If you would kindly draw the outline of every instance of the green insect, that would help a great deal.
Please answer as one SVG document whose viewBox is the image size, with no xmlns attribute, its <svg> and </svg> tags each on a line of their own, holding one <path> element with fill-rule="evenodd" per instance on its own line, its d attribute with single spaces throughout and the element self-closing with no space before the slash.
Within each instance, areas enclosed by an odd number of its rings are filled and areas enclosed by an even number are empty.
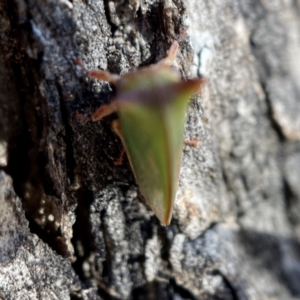
<svg viewBox="0 0 300 300">
<path fill-rule="evenodd" d="M 171 66 L 175 59 L 179 45 L 175 40 L 164 59 L 153 65 L 135 70 L 121 76 L 98 70 L 86 70 L 89 76 L 101 80 L 108 81 L 116 87 L 116 98 L 109 104 L 101 106 L 91 117 L 92 121 L 97 121 L 114 112 L 118 113 L 119 119 L 114 121 L 113 128 L 122 141 L 139 187 L 147 203 L 163 225 L 169 225 L 171 220 L 174 201 L 178 183 L 182 151 L 186 109 L 190 98 L 193 94 L 199 91 L 204 82 L 203 78 L 190 79 L 185 81 L 181 79 L 179 73 Z M 78 59 L 75 63 L 83 67 L 82 62 Z"/>
</svg>

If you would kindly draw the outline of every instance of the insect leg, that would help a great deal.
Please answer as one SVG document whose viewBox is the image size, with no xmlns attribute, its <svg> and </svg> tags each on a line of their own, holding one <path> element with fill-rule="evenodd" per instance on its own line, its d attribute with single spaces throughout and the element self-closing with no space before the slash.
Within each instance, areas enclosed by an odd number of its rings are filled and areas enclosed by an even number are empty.
<svg viewBox="0 0 300 300">
<path fill-rule="evenodd" d="M 192 147 L 197 147 L 199 144 L 199 138 L 195 137 L 197 138 L 193 138 L 192 140 L 184 140 L 184 144 Z"/>
<path fill-rule="evenodd" d="M 120 77 L 119 75 L 113 74 L 105 71 L 97 70 L 91 70 L 87 71 L 87 73 L 89 76 L 90 77 L 100 80 L 106 81 L 115 85 L 119 81 Z"/>
<path fill-rule="evenodd" d="M 77 59 L 73 62 L 77 65 L 81 66 L 83 69 L 88 75 L 90 77 L 100 80 L 106 81 L 111 83 L 115 85 L 119 80 L 120 78 L 120 76 L 115 74 L 110 73 L 106 71 L 98 70 L 88 70 L 85 68 L 81 59 Z"/>
<path fill-rule="evenodd" d="M 91 117 L 91 120 L 95 122 L 100 120 L 104 117 L 109 115 L 117 111 L 117 107 L 112 101 L 112 103 L 105 105 L 103 105 L 94 112 Z"/>
</svg>

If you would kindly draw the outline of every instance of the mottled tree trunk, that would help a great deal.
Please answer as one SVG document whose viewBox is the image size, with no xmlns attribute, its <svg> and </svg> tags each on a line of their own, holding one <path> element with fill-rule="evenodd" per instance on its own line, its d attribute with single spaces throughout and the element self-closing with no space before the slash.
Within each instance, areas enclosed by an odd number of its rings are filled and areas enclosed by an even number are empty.
<svg viewBox="0 0 300 300">
<path fill-rule="evenodd" d="M 300 9 L 300 1 L 236 0 L 144 0 L 115 1 L 99 0 L 0 0 L 0 299 L 284 299 L 300 299 Z M 99 68 L 122 75 L 132 68 L 153 64 L 165 56 L 169 47 L 186 30 L 186 35 L 180 42 L 180 49 L 176 64 L 183 78 L 203 75 L 209 80 L 200 94 L 191 100 L 187 114 L 185 139 L 199 138 L 198 147 L 184 146 L 179 186 L 171 226 L 163 227 L 145 203 L 126 158 L 121 166 L 114 165 L 122 148 L 120 140 L 111 129 L 112 116 L 95 123 L 74 119 L 75 112 L 88 116 L 102 104 L 110 100 L 114 92 L 109 83 L 92 80 L 73 61 L 80 56 L 88 68 Z"/>
</svg>

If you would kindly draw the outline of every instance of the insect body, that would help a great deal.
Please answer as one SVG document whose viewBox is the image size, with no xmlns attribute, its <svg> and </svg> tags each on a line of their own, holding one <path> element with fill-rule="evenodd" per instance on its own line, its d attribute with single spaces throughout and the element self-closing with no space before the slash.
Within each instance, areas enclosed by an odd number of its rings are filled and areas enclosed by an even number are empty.
<svg viewBox="0 0 300 300">
<path fill-rule="evenodd" d="M 177 188 L 183 142 L 185 115 L 189 98 L 199 90 L 204 80 L 199 78 L 183 81 L 177 71 L 170 66 L 175 59 L 178 47 L 176 40 L 172 45 L 166 58 L 154 65 L 129 72 L 121 77 L 104 71 L 87 71 L 89 76 L 115 84 L 117 94 L 110 104 L 101 106 L 91 117 L 94 122 L 116 111 L 119 117 L 119 123 L 114 122 L 114 129 L 121 138 L 127 153 L 132 168 L 142 193 L 147 202 L 163 225 L 168 225 L 171 220 L 173 205 Z"/>
</svg>

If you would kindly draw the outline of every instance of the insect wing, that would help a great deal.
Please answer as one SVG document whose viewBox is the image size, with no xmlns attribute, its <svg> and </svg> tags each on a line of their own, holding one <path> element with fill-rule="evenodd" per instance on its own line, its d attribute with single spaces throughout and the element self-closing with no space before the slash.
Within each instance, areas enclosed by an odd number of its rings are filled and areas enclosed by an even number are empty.
<svg viewBox="0 0 300 300">
<path fill-rule="evenodd" d="M 119 108 L 119 115 L 124 144 L 133 170 L 137 181 L 144 196 L 148 204 L 158 217 L 162 224 L 167 225 L 170 223 L 174 201 L 176 193 L 181 157 L 185 118 L 185 114 L 188 100 L 192 93 L 189 89 L 183 93 L 179 93 L 170 101 L 162 105 L 155 105 L 151 106 L 143 104 L 143 102 L 128 102 Z"/>
</svg>

